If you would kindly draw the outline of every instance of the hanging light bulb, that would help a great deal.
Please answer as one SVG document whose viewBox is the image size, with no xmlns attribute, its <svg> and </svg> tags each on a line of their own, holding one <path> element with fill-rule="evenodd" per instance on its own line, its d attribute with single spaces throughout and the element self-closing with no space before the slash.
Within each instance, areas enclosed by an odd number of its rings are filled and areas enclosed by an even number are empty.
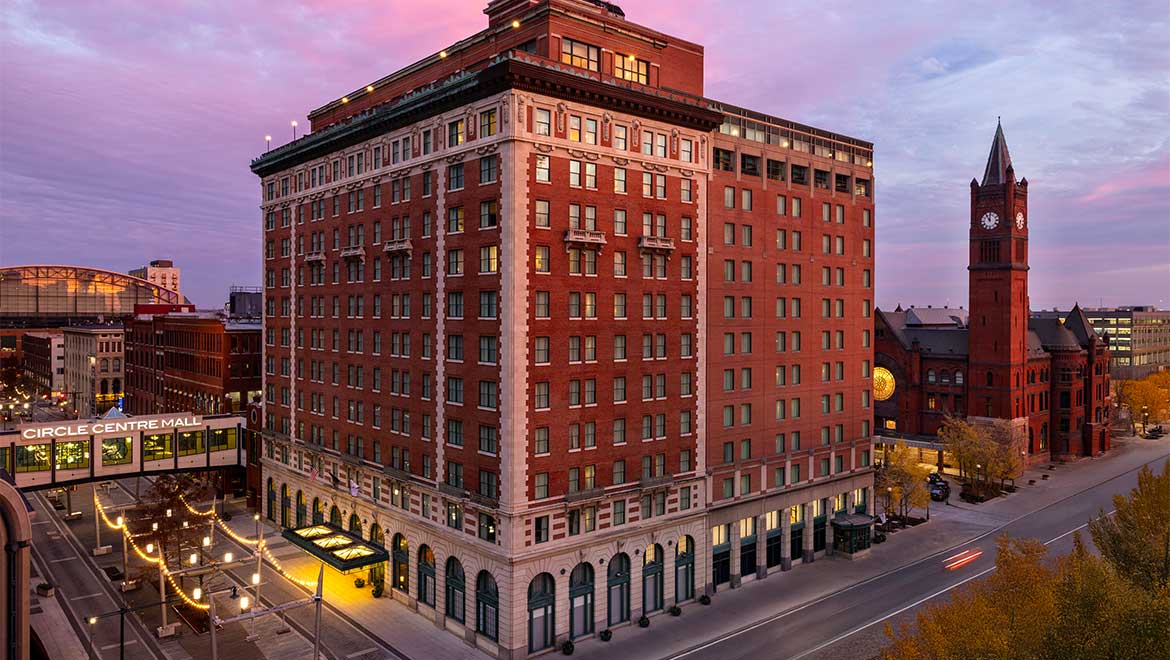
<svg viewBox="0 0 1170 660">
<path fill-rule="evenodd" d="M 252 584 L 255 585 L 259 585 L 260 583 L 260 574 L 258 573 L 253 573 L 252 576 Z"/>
<path fill-rule="evenodd" d="M 194 565 L 198 563 L 198 557 L 197 553 L 191 553 L 189 557 L 189 564 Z"/>
<path fill-rule="evenodd" d="M 146 548 L 147 555 L 148 554 L 152 554 L 154 550 L 154 544 L 152 543 L 147 543 Z"/>
<path fill-rule="evenodd" d="M 199 587 L 195 587 L 193 591 L 193 599 L 197 601 L 201 599 L 202 593 L 202 589 Z"/>
<path fill-rule="evenodd" d="M 124 517 L 122 516 L 118 516 L 116 520 L 116 523 L 117 527 L 123 527 L 124 525 Z"/>
<path fill-rule="evenodd" d="M 240 607 L 241 611 L 245 611 L 248 609 L 250 602 L 249 598 L 246 596 L 240 596 Z"/>
<path fill-rule="evenodd" d="M 229 552 L 224 553 L 224 563 L 228 563 L 232 562 L 233 558 L 233 553 Z"/>
<path fill-rule="evenodd" d="M 210 537 L 208 536 L 204 536 L 202 540 L 202 545 L 205 547 L 209 547 L 211 543 Z"/>
</svg>

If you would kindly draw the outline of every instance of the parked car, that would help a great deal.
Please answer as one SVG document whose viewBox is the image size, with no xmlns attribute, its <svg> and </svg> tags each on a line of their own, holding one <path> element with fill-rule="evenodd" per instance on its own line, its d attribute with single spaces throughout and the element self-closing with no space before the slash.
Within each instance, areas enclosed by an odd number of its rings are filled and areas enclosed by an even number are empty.
<svg viewBox="0 0 1170 660">
<path fill-rule="evenodd" d="M 935 501 L 943 501 L 947 500 L 950 494 L 950 488 L 949 483 L 944 480 L 940 480 L 936 481 L 932 481 L 929 485 L 929 491 L 931 499 Z"/>
</svg>

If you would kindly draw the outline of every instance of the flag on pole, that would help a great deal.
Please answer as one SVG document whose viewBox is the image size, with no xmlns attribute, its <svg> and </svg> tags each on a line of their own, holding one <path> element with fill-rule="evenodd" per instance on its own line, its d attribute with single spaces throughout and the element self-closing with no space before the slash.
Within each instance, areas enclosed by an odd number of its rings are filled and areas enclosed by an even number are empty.
<svg viewBox="0 0 1170 660">
<path fill-rule="evenodd" d="M 356 497 L 360 494 L 360 486 L 356 482 L 351 479 L 349 482 L 349 488 L 351 496 Z"/>
<path fill-rule="evenodd" d="M 309 477 L 311 482 L 315 482 L 318 477 L 318 471 L 315 466 L 311 469 Z"/>
</svg>

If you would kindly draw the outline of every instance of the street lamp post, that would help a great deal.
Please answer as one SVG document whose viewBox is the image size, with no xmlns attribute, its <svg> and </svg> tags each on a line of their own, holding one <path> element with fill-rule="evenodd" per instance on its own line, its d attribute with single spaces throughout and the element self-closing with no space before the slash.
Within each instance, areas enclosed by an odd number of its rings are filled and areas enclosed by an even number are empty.
<svg viewBox="0 0 1170 660">
<path fill-rule="evenodd" d="M 98 496 L 96 483 L 91 484 L 94 506 L 93 517 L 95 533 L 95 545 L 92 551 L 93 556 L 99 556 L 109 554 L 112 549 L 110 545 L 102 546 L 100 531 L 101 527 L 100 522 L 100 515 L 98 511 Z"/>
<path fill-rule="evenodd" d="M 173 602 L 177 602 L 177 598 L 165 599 L 157 603 L 153 602 L 133 607 L 124 605 L 119 608 L 120 609 L 89 617 L 88 622 L 91 627 L 91 645 L 93 645 L 93 637 L 92 626 L 95 626 L 99 620 L 114 616 L 119 616 L 119 660 L 125 660 L 125 619 L 127 614 L 138 611 L 147 609 L 159 605 L 165 606 Z M 96 655 L 96 649 L 94 649 Z"/>
<path fill-rule="evenodd" d="M 254 587 L 254 593 L 255 605 L 257 608 L 261 607 L 260 591 L 262 562 L 262 534 L 260 516 L 258 512 L 253 516 L 255 524 L 257 541 L 255 550 L 256 566 L 256 570 L 252 577 L 252 583 Z M 246 639 L 249 641 L 253 641 L 258 638 L 255 627 L 255 618 L 253 618 L 251 624 L 251 633 Z"/>
<path fill-rule="evenodd" d="M 240 598 L 240 614 L 224 619 L 212 616 L 211 621 L 212 628 L 218 624 L 225 625 L 229 623 L 240 622 L 250 619 L 254 622 L 256 618 L 270 614 L 278 614 L 283 617 L 286 610 L 292 609 L 311 604 L 315 606 L 314 647 L 313 660 L 320 660 L 321 626 L 323 595 L 323 576 L 324 564 L 319 569 L 316 591 L 314 595 L 308 598 L 288 602 L 268 608 L 262 608 L 259 603 L 254 603 L 251 612 L 243 611 L 248 608 L 245 596 Z M 213 648 L 213 660 L 217 659 L 216 652 Z M 249 641 L 253 641 L 253 637 L 248 637 Z"/>
</svg>

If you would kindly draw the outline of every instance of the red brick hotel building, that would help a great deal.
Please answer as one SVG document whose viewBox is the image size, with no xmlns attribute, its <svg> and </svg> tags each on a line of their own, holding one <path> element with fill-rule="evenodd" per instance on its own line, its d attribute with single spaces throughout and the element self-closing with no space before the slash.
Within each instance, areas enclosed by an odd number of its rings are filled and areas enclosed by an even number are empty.
<svg viewBox="0 0 1170 660">
<path fill-rule="evenodd" d="M 704 98 L 702 47 L 627 21 L 617 5 L 591 0 L 496 0 L 487 6 L 488 28 L 310 113 L 313 133 L 255 159 L 251 168 L 261 179 L 266 280 L 263 492 L 265 516 L 290 529 L 327 520 L 387 548 L 389 561 L 370 570 L 394 598 L 498 658 L 520 658 L 611 631 L 700 597 L 770 575 L 833 551 L 846 557 L 867 548 L 873 479 L 870 467 L 874 208 L 872 144 Z"/>
</svg>

